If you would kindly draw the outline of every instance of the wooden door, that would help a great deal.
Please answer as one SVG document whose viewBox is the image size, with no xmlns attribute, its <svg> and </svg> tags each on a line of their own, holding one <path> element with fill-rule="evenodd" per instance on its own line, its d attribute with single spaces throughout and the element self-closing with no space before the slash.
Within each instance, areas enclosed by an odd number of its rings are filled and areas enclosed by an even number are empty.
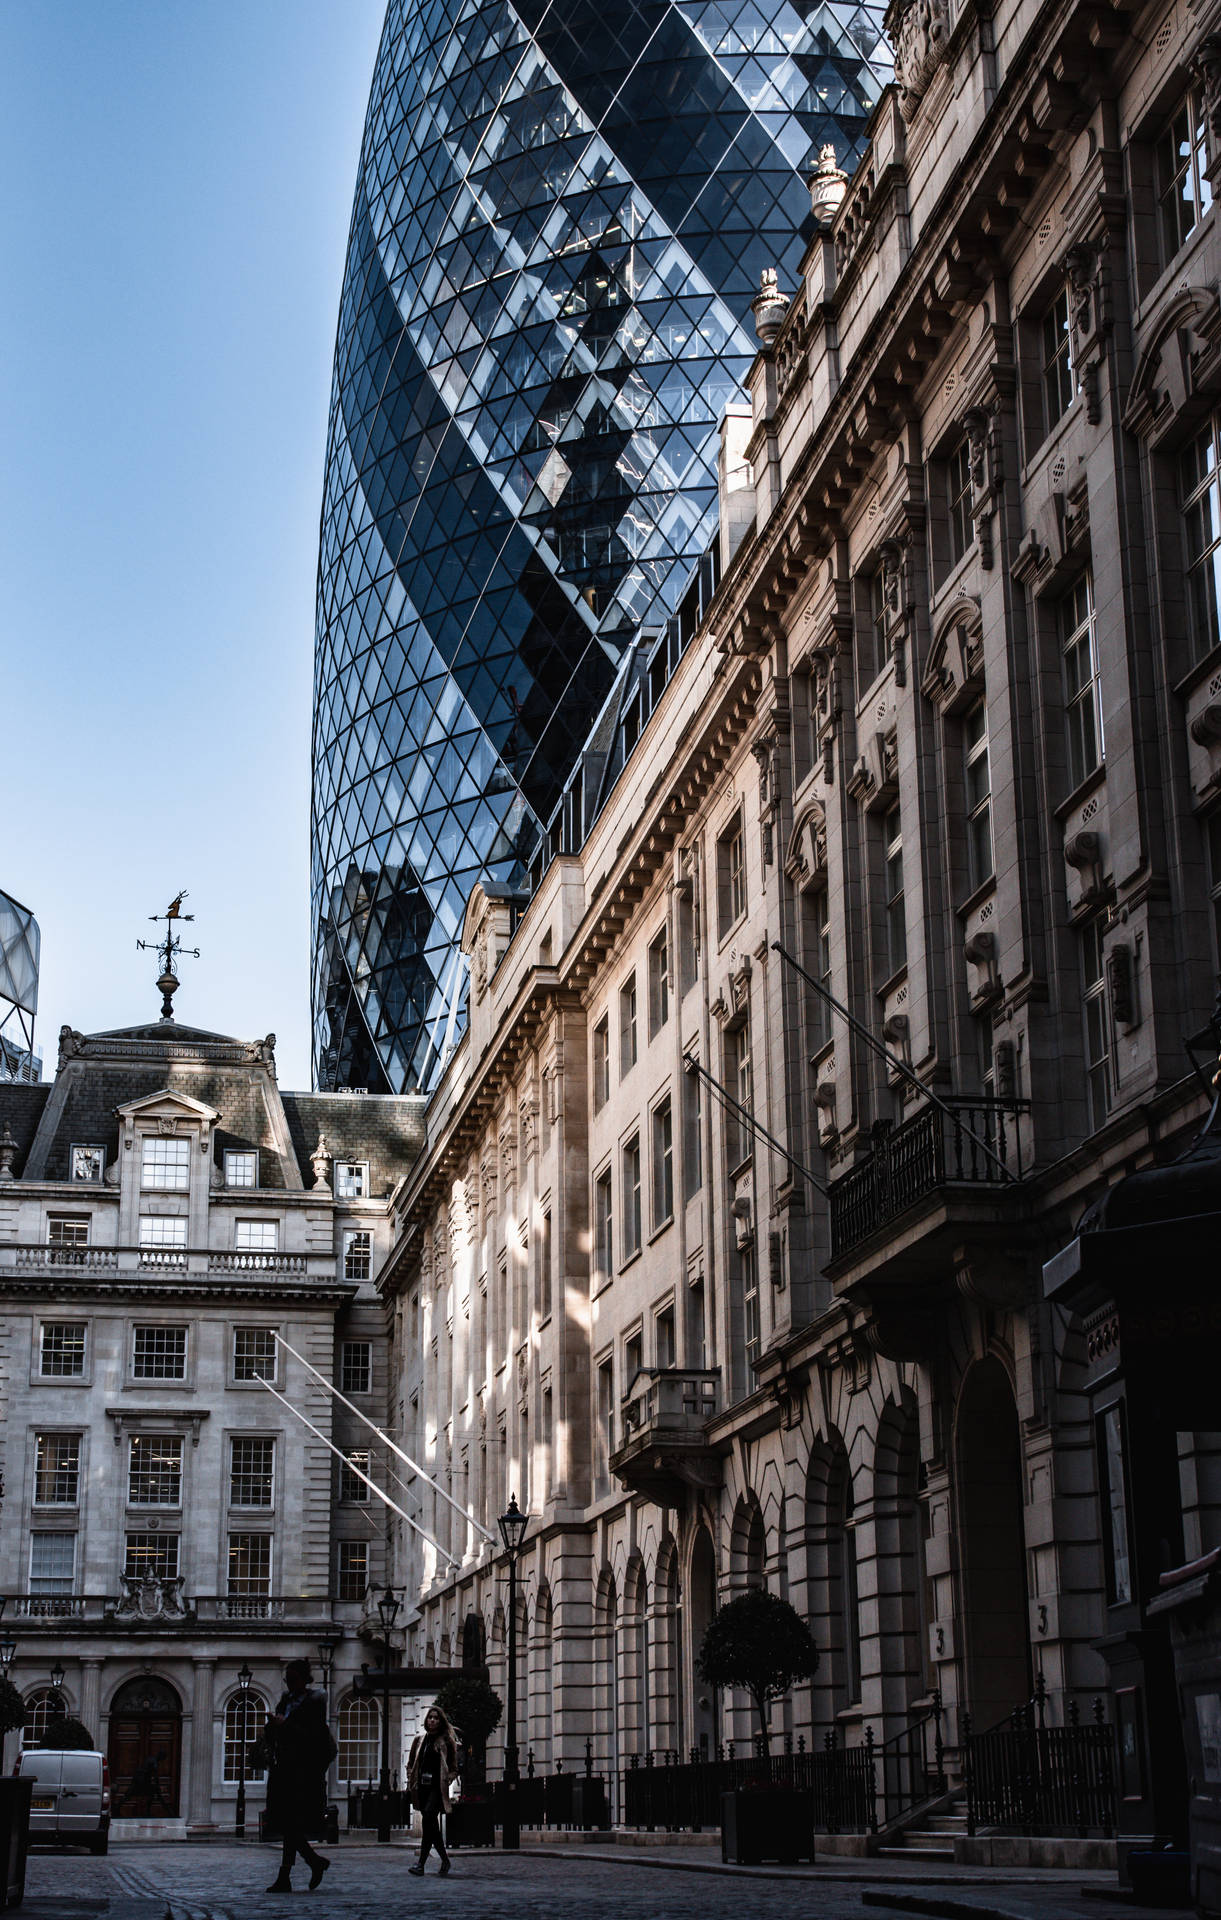
<svg viewBox="0 0 1221 1920">
<path fill-rule="evenodd" d="M 150 1679 L 120 1688 L 110 1712 L 108 1752 L 114 1819 L 172 1819 L 178 1815 L 181 1753 L 181 1713 L 177 1697 L 166 1682 Z"/>
</svg>

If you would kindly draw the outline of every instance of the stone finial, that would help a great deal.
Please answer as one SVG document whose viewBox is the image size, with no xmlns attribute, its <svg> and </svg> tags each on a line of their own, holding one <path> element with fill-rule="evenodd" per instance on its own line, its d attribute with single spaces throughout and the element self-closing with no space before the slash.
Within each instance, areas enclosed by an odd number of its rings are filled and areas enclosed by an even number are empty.
<svg viewBox="0 0 1221 1920">
<path fill-rule="evenodd" d="M 6 1121 L 0 1136 L 0 1181 L 10 1181 L 14 1178 L 13 1164 L 17 1148 L 17 1144 Z"/>
<path fill-rule="evenodd" d="M 836 147 L 828 142 L 820 148 L 818 162 L 809 177 L 812 209 L 816 221 L 824 227 L 831 224 L 845 196 L 849 177 L 838 165 Z"/>
<path fill-rule="evenodd" d="M 757 337 L 764 348 L 771 348 L 779 334 L 790 304 L 789 297 L 780 290 L 777 269 L 769 267 L 762 270 L 760 278 L 760 291 L 752 303 Z"/>
<path fill-rule="evenodd" d="M 328 1174 L 330 1162 L 332 1157 L 324 1135 L 320 1133 L 317 1144 L 310 1157 L 312 1168 L 315 1176 L 313 1191 L 330 1193 L 331 1189 Z"/>
</svg>

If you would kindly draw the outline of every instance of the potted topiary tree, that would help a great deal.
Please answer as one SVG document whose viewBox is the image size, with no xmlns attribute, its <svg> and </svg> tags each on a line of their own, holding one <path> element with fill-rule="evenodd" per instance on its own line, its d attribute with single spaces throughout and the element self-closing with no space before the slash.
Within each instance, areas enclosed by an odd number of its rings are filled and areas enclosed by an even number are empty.
<svg viewBox="0 0 1221 1920">
<path fill-rule="evenodd" d="M 763 1762 L 770 1761 L 769 1703 L 784 1696 L 796 1681 L 812 1677 L 818 1666 L 818 1652 L 807 1625 L 788 1603 L 763 1589 L 750 1589 L 720 1607 L 707 1628 L 696 1663 L 697 1676 L 708 1686 L 742 1688 L 751 1694 L 758 1712 Z M 813 1857 L 813 1796 L 805 1790 L 773 1781 L 770 1765 L 760 1767 L 760 1777 L 722 1795 L 722 1858 L 750 1865 L 765 1859 L 792 1860 Z"/>
<path fill-rule="evenodd" d="M 47 1724 L 42 1744 L 47 1747 L 63 1750 L 96 1751 L 95 1738 L 78 1718 L 64 1714 L 51 1719 Z"/>
<path fill-rule="evenodd" d="M 450 1844 L 458 1846 L 492 1846 L 495 1840 L 492 1796 L 486 1788 L 486 1741 L 501 1721 L 503 1710 L 501 1698 L 484 1678 L 468 1674 L 457 1674 L 440 1687 L 435 1702 L 459 1734 L 463 1744 L 462 1772 L 463 1786 L 460 1804 L 449 1815 L 447 1828 Z"/>
</svg>

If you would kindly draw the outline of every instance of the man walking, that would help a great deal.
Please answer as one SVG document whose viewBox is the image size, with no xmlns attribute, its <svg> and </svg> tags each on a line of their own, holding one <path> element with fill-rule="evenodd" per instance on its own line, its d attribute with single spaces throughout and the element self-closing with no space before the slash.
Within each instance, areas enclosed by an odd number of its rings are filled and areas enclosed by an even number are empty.
<svg viewBox="0 0 1221 1920">
<path fill-rule="evenodd" d="M 264 1729 L 269 1758 L 267 1822 L 281 1834 L 283 1851 L 279 1874 L 267 1891 L 284 1894 L 293 1891 L 289 1873 L 298 1854 L 310 1868 L 309 1890 L 317 1889 L 331 1862 L 312 1847 L 308 1838 L 309 1828 L 319 1826 L 325 1818 L 325 1778 L 337 1749 L 326 1720 L 324 1696 L 310 1687 L 311 1670 L 307 1659 L 290 1661 L 285 1668 L 286 1690 Z"/>
</svg>

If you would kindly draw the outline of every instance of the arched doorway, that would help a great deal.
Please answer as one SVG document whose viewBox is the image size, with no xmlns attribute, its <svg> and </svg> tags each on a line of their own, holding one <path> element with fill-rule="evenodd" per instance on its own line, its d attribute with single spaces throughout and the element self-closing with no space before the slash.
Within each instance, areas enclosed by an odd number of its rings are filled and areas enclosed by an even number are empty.
<svg viewBox="0 0 1221 1920">
<path fill-rule="evenodd" d="M 959 1399 L 956 1440 L 966 1671 L 966 1701 L 977 1729 L 988 1728 L 1030 1697 L 1033 1689 L 1029 1636 L 1020 1431 L 1015 1397 L 1007 1373 L 998 1359 L 989 1356 L 969 1368 Z"/>
<path fill-rule="evenodd" d="M 176 1818 L 179 1811 L 182 1709 L 178 1693 L 166 1680 L 149 1674 L 123 1684 L 116 1693 L 110 1708 L 108 1752 L 114 1818 Z"/>
<path fill-rule="evenodd" d="M 707 1629 L 717 1608 L 715 1552 L 708 1529 L 701 1526 L 696 1533 L 692 1549 L 689 1588 L 689 1617 L 693 1702 L 692 1729 L 695 1743 L 710 1752 L 714 1751 L 718 1737 L 716 1701 L 713 1689 L 705 1687 L 694 1673 L 694 1667 Z"/>
</svg>

